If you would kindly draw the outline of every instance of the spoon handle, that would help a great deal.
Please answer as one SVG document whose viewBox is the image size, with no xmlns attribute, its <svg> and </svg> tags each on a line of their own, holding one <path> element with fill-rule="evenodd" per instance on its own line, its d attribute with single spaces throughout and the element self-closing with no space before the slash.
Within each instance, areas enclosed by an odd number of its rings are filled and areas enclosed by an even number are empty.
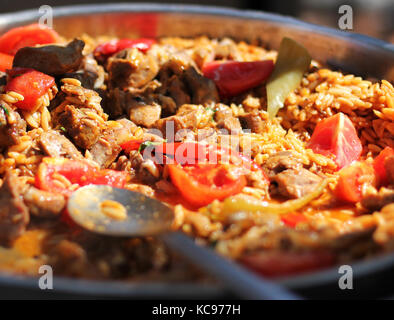
<svg viewBox="0 0 394 320">
<path fill-rule="evenodd" d="M 215 253 L 211 250 L 202 246 L 198 245 L 189 237 L 179 232 L 173 232 L 159 236 L 169 247 L 177 252 L 204 271 L 219 280 L 235 294 L 244 299 L 265 300 L 297 300 L 301 298 L 284 288 L 260 276 L 257 276 L 235 263 Z"/>
</svg>

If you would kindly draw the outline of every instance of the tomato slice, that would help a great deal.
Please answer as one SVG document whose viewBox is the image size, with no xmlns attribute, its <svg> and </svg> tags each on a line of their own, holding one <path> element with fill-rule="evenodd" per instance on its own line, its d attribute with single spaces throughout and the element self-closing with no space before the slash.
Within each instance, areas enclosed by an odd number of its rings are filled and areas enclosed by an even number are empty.
<svg viewBox="0 0 394 320">
<path fill-rule="evenodd" d="M 394 149 L 390 147 L 386 147 L 386 148 L 382 150 L 378 156 L 374 159 L 373 165 L 376 175 L 378 179 L 379 185 L 384 186 L 388 185 L 389 183 L 385 166 L 385 160 L 389 157 L 394 155 Z"/>
<path fill-rule="evenodd" d="M 53 30 L 46 26 L 37 24 L 32 24 L 30 25 L 24 26 L 11 29 L 0 37 L 0 52 L 5 53 L 9 55 L 14 55 L 19 49 L 24 47 L 40 45 L 54 43 L 58 41 L 59 35 Z"/>
<path fill-rule="evenodd" d="M 134 150 L 138 150 L 140 146 L 140 145 L 145 141 L 140 139 L 136 139 L 134 140 L 130 140 L 125 142 L 119 145 L 126 153 L 129 153 Z"/>
<path fill-rule="evenodd" d="M 15 68 L 11 70 L 10 74 L 16 75 L 7 84 L 5 88 L 5 92 L 12 91 L 17 92 L 23 96 L 25 100 L 20 101 L 15 104 L 18 108 L 31 111 L 37 107 L 37 103 L 38 99 L 48 92 L 51 87 L 55 85 L 55 80 L 53 77 L 32 69 L 19 68 Z"/>
<path fill-rule="evenodd" d="M 220 164 L 198 163 L 197 165 L 180 167 L 182 166 L 172 164 L 168 165 L 169 173 L 171 180 L 185 199 L 191 204 L 197 207 L 201 207 L 207 205 L 216 199 L 221 200 L 238 193 L 246 186 L 246 177 L 235 168 L 233 168 Z"/>
<path fill-rule="evenodd" d="M 365 162 L 358 161 L 347 167 L 339 170 L 339 177 L 337 185 L 334 191 L 337 198 L 347 202 L 354 203 L 359 202 L 362 198 L 362 189 L 365 184 L 375 185 L 375 175 L 373 167 Z"/>
<path fill-rule="evenodd" d="M 340 169 L 349 165 L 354 161 L 359 159 L 362 151 L 362 144 L 350 119 L 342 113 L 337 114 L 324 120 L 317 124 L 308 145 L 314 152 L 327 156 L 334 155 L 337 168 Z"/>
<path fill-rule="evenodd" d="M 13 58 L 13 56 L 6 54 L 0 52 L 0 71 L 6 72 L 5 71 L 12 68 Z"/>
<path fill-rule="evenodd" d="M 265 276 L 274 277 L 296 274 L 315 270 L 333 265 L 335 261 L 333 254 L 326 251 L 321 251 L 291 252 L 285 252 L 275 251 L 273 252 L 265 252 L 250 254 L 246 255 L 240 259 L 245 266 Z"/>
<path fill-rule="evenodd" d="M 63 176 L 68 179 L 71 183 L 80 186 L 92 184 L 108 185 L 114 187 L 123 188 L 128 176 L 127 172 L 104 169 L 106 170 L 101 170 L 84 160 L 70 160 L 62 158 L 44 158 L 42 162 L 39 166 L 35 180 L 36 187 L 40 189 L 57 193 L 60 193 L 66 196 L 70 196 L 74 190 L 71 190 L 68 186 L 63 186 L 57 182 L 53 175 L 58 174 Z"/>
<path fill-rule="evenodd" d="M 235 96 L 255 87 L 261 83 L 269 77 L 273 70 L 274 64 L 272 60 L 263 60 L 265 61 L 242 62 L 235 61 L 223 62 L 214 61 L 204 65 L 202 71 L 205 77 L 212 79 L 215 83 L 220 93 L 224 97 L 228 97 Z"/>
<path fill-rule="evenodd" d="M 98 45 L 94 51 L 94 56 L 98 61 L 103 62 L 112 55 L 125 49 L 130 48 L 136 48 L 142 52 L 147 52 L 156 41 L 154 39 L 144 38 L 138 39 L 126 39 L 114 40 Z"/>
<path fill-rule="evenodd" d="M 289 213 L 287 214 L 286 214 L 281 217 L 281 221 L 287 225 L 291 227 L 295 227 L 300 223 L 306 222 L 307 220 L 307 219 L 303 214 L 297 213 Z"/>
</svg>

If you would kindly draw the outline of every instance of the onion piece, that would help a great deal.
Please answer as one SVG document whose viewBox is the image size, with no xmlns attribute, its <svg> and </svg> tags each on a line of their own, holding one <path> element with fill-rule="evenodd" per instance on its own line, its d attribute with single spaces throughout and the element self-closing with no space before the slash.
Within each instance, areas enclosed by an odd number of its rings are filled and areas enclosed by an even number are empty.
<svg viewBox="0 0 394 320">
<path fill-rule="evenodd" d="M 240 212 L 254 213 L 265 214 L 263 213 L 280 214 L 284 214 L 296 211 L 302 208 L 315 199 L 320 196 L 326 187 L 328 183 L 328 179 L 324 179 L 314 191 L 301 198 L 287 201 L 279 204 L 271 204 L 268 202 L 250 198 L 245 198 L 237 196 L 233 196 L 228 198 L 223 201 L 223 206 L 221 212 L 226 217 L 229 215 Z"/>
<path fill-rule="evenodd" d="M 281 42 L 274 70 L 269 79 L 266 86 L 267 94 L 267 109 L 270 119 L 273 119 L 276 115 L 279 109 L 283 107 L 285 100 L 289 93 L 298 87 L 301 82 L 303 75 L 309 68 L 311 61 L 311 57 L 305 48 L 294 40 L 284 37 Z"/>
</svg>

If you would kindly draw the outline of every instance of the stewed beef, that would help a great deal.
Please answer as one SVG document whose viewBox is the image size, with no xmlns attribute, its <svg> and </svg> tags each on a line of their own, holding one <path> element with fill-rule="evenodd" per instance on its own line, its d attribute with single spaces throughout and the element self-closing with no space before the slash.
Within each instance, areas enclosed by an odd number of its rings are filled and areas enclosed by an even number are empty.
<svg viewBox="0 0 394 320">
<path fill-rule="evenodd" d="M 56 217 L 62 212 L 66 204 L 66 201 L 64 196 L 58 193 L 53 193 L 46 191 L 40 190 L 32 186 L 29 186 L 23 195 L 24 203 L 28 207 L 30 214 L 34 215 L 34 216 L 47 218 Z"/>
<path fill-rule="evenodd" d="M 11 240 L 22 234 L 25 230 L 26 227 L 29 222 L 29 214 L 28 209 L 24 203 L 20 194 L 23 186 L 16 175 L 10 172 L 8 172 L 5 177 L 2 185 L 0 189 L 0 240 L 6 241 Z"/>
<path fill-rule="evenodd" d="M 82 154 L 78 150 L 73 143 L 70 142 L 66 137 L 62 135 L 58 132 L 54 130 L 49 130 L 42 133 L 39 139 L 40 146 L 45 153 L 47 155 L 51 157 L 63 157 L 71 159 L 79 159 L 83 158 Z"/>
</svg>

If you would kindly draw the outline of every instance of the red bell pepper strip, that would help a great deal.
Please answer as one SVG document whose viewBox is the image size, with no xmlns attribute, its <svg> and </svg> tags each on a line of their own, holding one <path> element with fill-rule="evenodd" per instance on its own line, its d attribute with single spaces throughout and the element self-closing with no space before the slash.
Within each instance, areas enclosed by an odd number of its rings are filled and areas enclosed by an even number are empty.
<svg viewBox="0 0 394 320">
<path fill-rule="evenodd" d="M 362 144 L 350 119 L 342 113 L 340 113 L 323 120 L 317 124 L 307 147 L 311 148 L 316 153 L 322 154 L 326 156 L 334 155 L 337 168 L 340 169 L 349 165 L 354 161 L 358 160 L 362 151 Z"/>
<path fill-rule="evenodd" d="M 235 96 L 255 87 L 268 78 L 274 69 L 274 64 L 272 60 L 263 60 L 265 61 L 241 62 L 236 61 L 222 62 L 215 61 L 205 64 L 202 69 L 203 75 L 208 78 L 214 81 L 222 97 L 230 97 Z"/>
<path fill-rule="evenodd" d="M 140 145 L 145 141 L 138 139 L 134 139 L 136 140 L 130 140 L 119 145 L 126 153 L 129 153 L 134 150 L 138 150 L 140 147 Z"/>
<path fill-rule="evenodd" d="M 123 188 L 127 180 L 128 173 L 122 171 L 108 170 L 110 169 L 101 170 L 85 160 L 70 160 L 62 158 L 44 158 L 38 169 L 35 179 L 35 184 L 37 188 L 48 191 L 60 193 L 66 196 L 70 196 L 74 190 L 71 190 L 68 186 L 63 186 L 55 181 L 56 179 L 52 176 L 56 173 L 65 177 L 73 184 L 77 184 L 79 187 L 91 184 L 106 185 L 114 187 Z"/>
<path fill-rule="evenodd" d="M 142 52 L 146 53 L 156 41 L 154 39 L 144 38 L 138 39 L 128 39 L 112 40 L 108 42 L 98 45 L 94 51 L 94 55 L 97 60 L 101 62 L 105 62 L 105 60 L 116 53 L 128 48 L 136 48 Z"/>
<path fill-rule="evenodd" d="M 375 185 L 375 175 L 374 170 L 372 166 L 365 162 L 359 161 L 361 162 L 356 162 L 349 166 L 344 168 L 339 171 L 339 178 L 334 192 L 337 198 L 346 202 L 352 203 L 356 203 L 362 199 L 362 189 L 365 184 Z"/>
<path fill-rule="evenodd" d="M 388 185 L 389 181 L 388 182 L 387 174 L 385 166 L 385 161 L 389 156 L 393 156 L 394 154 L 394 149 L 390 147 L 386 147 L 386 148 L 382 150 L 378 156 L 374 159 L 373 165 L 379 184 L 379 185 L 384 186 Z"/>
<path fill-rule="evenodd" d="M 6 72 L 5 71 L 12 68 L 13 58 L 13 56 L 3 53 L 0 52 L 0 71 Z"/>
<path fill-rule="evenodd" d="M 190 166 L 183 166 L 172 164 L 168 165 L 169 173 L 171 180 L 185 199 L 194 206 L 201 207 L 209 204 L 216 199 L 218 200 L 222 200 L 230 196 L 241 192 L 246 185 L 246 177 L 235 168 L 234 167 L 230 175 L 230 169 L 226 166 L 219 164 L 202 163 Z"/>
<path fill-rule="evenodd" d="M 53 77 L 32 69 L 19 68 L 15 68 L 8 74 L 15 77 L 10 79 L 5 88 L 5 92 L 12 91 L 17 92 L 23 96 L 25 100 L 20 101 L 15 104 L 18 108 L 29 111 L 34 110 L 37 106 L 38 99 L 48 92 L 51 87 L 55 85 L 55 80 Z"/>
<path fill-rule="evenodd" d="M 33 24 L 24 26 L 11 29 L 0 37 L 0 52 L 10 55 L 15 55 L 19 49 L 24 47 L 40 45 L 54 43 L 58 41 L 59 35 L 53 30 L 46 26 L 37 24 Z"/>
</svg>

